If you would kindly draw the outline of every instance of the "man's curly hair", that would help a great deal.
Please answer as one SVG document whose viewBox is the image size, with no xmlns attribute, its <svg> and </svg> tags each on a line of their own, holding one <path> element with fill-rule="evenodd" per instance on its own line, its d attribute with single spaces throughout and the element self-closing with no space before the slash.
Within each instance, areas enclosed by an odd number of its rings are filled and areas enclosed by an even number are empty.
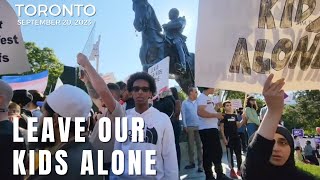
<svg viewBox="0 0 320 180">
<path fill-rule="evenodd" d="M 156 91 L 156 85 L 155 80 L 152 76 L 145 72 L 138 72 L 133 74 L 129 77 L 129 78 L 127 82 L 127 88 L 129 92 L 132 92 L 134 82 L 137 80 L 144 80 L 148 82 L 149 84 L 150 91 L 152 92 L 152 95 L 155 95 Z"/>
</svg>

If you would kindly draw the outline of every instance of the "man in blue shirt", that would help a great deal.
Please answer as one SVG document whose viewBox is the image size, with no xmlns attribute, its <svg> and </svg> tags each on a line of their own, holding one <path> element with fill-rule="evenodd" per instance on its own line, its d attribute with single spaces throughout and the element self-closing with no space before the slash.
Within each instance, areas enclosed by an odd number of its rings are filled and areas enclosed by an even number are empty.
<svg viewBox="0 0 320 180">
<path fill-rule="evenodd" d="M 198 172 L 203 172 L 202 163 L 202 148 L 200 136 L 199 134 L 198 123 L 199 118 L 197 114 L 197 105 L 196 101 L 198 93 L 196 88 L 192 87 L 188 89 L 188 97 L 189 98 L 184 101 L 183 100 L 181 111 L 184 130 L 187 134 L 188 138 L 188 149 L 189 161 L 189 165 L 186 166 L 185 169 L 190 169 L 195 168 L 194 151 L 194 147 L 196 143 L 197 154 L 198 160 Z"/>
</svg>

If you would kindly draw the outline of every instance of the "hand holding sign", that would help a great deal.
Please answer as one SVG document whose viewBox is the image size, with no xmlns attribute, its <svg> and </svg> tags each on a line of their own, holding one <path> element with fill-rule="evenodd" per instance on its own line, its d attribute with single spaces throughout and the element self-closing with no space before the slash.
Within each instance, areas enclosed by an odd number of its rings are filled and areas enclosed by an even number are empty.
<svg viewBox="0 0 320 180">
<path fill-rule="evenodd" d="M 20 28 L 17 24 L 18 20 L 17 16 L 16 16 L 15 12 L 10 5 L 6 0 L 1 0 L 0 3 L 0 61 L 0 74 L 13 74 L 18 73 L 18 74 L 29 71 L 30 69 L 26 52 Z"/>
<path fill-rule="evenodd" d="M 296 90 L 311 90 L 320 88 L 320 52 L 319 48 L 320 32 L 320 0 L 306 1 L 291 1 L 281 0 L 271 1 L 267 0 L 255 1 L 251 1 L 201 0 L 199 4 L 199 15 L 197 35 L 196 77 L 196 82 L 197 86 L 208 87 L 212 87 L 245 92 L 250 93 L 254 92 L 259 93 L 262 91 L 262 87 L 269 74 L 273 72 L 275 79 L 285 78 L 286 84 L 283 89 L 287 91 Z"/>
</svg>

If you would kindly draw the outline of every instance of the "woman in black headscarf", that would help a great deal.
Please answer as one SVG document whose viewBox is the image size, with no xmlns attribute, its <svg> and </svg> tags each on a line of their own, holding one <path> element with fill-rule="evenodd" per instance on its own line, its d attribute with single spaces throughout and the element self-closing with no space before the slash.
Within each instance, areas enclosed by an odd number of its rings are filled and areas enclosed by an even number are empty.
<svg viewBox="0 0 320 180">
<path fill-rule="evenodd" d="M 284 85 L 284 79 L 281 79 L 274 83 L 272 83 L 273 75 L 270 75 L 264 85 L 263 94 L 268 107 L 268 110 L 257 132 L 253 137 L 249 145 L 246 159 L 242 168 L 242 176 L 244 180 L 314 180 L 313 177 L 297 169 L 295 165 L 294 156 L 294 144 L 293 139 L 289 131 L 285 128 L 281 126 L 278 126 L 283 111 L 284 103 L 284 91 L 281 89 Z"/>
</svg>

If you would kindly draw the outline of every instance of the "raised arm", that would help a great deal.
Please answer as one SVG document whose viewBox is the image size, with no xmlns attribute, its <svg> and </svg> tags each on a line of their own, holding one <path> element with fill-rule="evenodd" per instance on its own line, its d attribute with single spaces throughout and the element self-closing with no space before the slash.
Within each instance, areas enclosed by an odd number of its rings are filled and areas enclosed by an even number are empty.
<svg viewBox="0 0 320 180">
<path fill-rule="evenodd" d="M 88 75 L 89 79 L 90 83 L 91 81 L 92 86 L 101 99 L 105 104 L 107 108 L 110 112 L 113 112 L 116 106 L 116 101 L 113 97 L 105 82 L 102 77 L 98 74 L 91 64 L 88 59 L 84 54 L 80 53 L 77 56 L 77 60 L 78 64 L 82 66 L 85 70 Z"/>
<path fill-rule="evenodd" d="M 99 109 L 100 111 L 103 108 L 101 103 L 99 94 L 96 91 L 93 87 L 86 72 L 82 70 L 83 72 L 83 74 L 80 78 L 85 84 L 86 87 L 89 95 L 94 103 Z"/>
<path fill-rule="evenodd" d="M 248 180 L 253 179 L 259 179 L 264 176 L 268 176 L 268 164 L 272 151 L 274 144 L 274 136 L 282 114 L 284 105 L 284 92 L 282 89 L 285 80 L 281 79 L 274 83 L 272 83 L 273 76 L 275 75 L 271 74 L 266 81 L 263 89 L 263 93 L 266 102 L 269 109 L 266 114 L 256 134 L 253 138 L 248 147 L 247 155 L 244 163 L 243 164 L 243 178 Z"/>
<path fill-rule="evenodd" d="M 272 73 L 268 78 L 264 86 L 263 91 L 263 95 L 265 99 L 268 109 L 260 126 L 258 130 L 258 134 L 265 138 L 269 140 L 273 140 L 276 132 L 277 127 L 281 119 L 282 114 L 284 106 L 284 92 L 282 89 L 285 83 L 283 78 L 279 80 L 272 84 L 272 80 L 274 76 Z"/>
</svg>

